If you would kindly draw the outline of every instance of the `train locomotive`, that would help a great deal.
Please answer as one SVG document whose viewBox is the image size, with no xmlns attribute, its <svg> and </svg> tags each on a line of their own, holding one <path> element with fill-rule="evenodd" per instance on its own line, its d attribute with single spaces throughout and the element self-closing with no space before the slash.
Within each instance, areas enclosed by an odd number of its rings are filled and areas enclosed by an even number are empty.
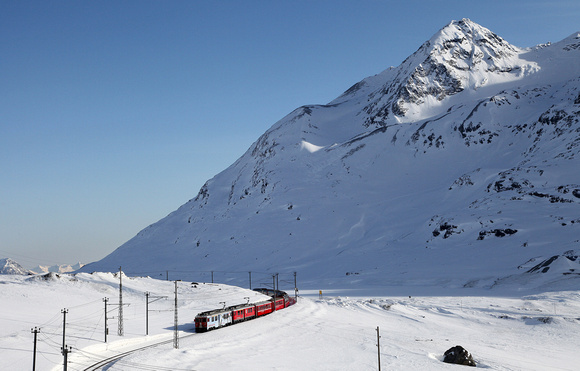
<svg viewBox="0 0 580 371">
<path fill-rule="evenodd" d="M 296 303 L 295 299 L 288 296 L 286 292 L 278 290 L 274 290 L 262 288 L 258 288 L 253 290 L 269 296 L 271 299 L 255 303 L 240 304 L 232 306 L 207 311 L 199 313 L 195 318 L 195 328 L 196 332 L 204 332 L 260 317 L 285 308 Z"/>
</svg>

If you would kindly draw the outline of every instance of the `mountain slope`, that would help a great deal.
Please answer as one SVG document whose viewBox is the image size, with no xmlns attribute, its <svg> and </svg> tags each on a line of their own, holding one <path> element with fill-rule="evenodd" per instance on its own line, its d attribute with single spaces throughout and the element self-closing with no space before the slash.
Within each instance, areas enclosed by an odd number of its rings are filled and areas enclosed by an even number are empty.
<svg viewBox="0 0 580 371">
<path fill-rule="evenodd" d="M 83 271 L 123 269 L 138 274 L 170 270 L 177 271 L 269 272 L 298 271 L 304 281 L 323 280 L 327 284 L 405 280 L 411 282 L 462 285 L 493 285 L 498 278 L 530 279 L 542 273 L 524 273 L 525 262 L 564 253 L 579 247 L 580 175 L 578 157 L 580 149 L 580 35 L 573 35 L 558 43 L 525 49 L 514 47 L 490 31 L 464 18 L 444 27 L 399 66 L 360 81 L 328 105 L 302 106 L 273 125 L 231 166 L 207 182 L 196 197 L 165 218 L 147 228 L 104 259 L 84 267 Z M 552 279 L 574 279 L 576 274 L 568 269 Z"/>
<path fill-rule="evenodd" d="M 0 259 L 0 274 L 19 275 L 26 275 L 33 274 L 33 273 L 27 270 L 20 265 L 20 264 L 13 260 L 9 258 L 2 258 L 4 259 Z"/>
</svg>

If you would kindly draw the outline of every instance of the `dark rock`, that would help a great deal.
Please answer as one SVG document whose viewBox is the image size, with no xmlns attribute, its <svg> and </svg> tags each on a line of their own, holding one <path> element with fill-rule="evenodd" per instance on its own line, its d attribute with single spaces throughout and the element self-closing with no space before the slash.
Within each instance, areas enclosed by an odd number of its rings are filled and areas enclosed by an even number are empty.
<svg viewBox="0 0 580 371">
<path fill-rule="evenodd" d="M 465 349 L 461 346 L 456 346 L 447 350 L 444 354 L 444 358 L 443 362 L 447 363 L 463 365 L 469 366 L 476 367 L 476 364 L 471 354 Z"/>
<path fill-rule="evenodd" d="M 443 238 L 445 239 L 449 238 L 452 234 L 459 233 L 461 233 L 456 231 L 457 226 L 444 222 L 445 223 L 439 225 L 439 227 L 435 229 L 432 233 L 434 237 L 440 236 L 441 232 L 444 232 Z"/>
<path fill-rule="evenodd" d="M 507 228 L 505 229 L 495 229 L 488 231 L 483 230 L 479 232 L 478 240 L 482 240 L 484 239 L 486 235 L 493 235 L 497 237 L 504 237 L 508 235 L 512 235 L 518 232 L 517 231 L 516 229 Z"/>
<path fill-rule="evenodd" d="M 556 260 L 558 259 L 559 255 L 555 255 L 550 258 L 545 260 L 528 270 L 527 273 L 533 273 L 539 271 L 542 273 L 546 273 L 549 269 L 550 264 Z"/>
</svg>

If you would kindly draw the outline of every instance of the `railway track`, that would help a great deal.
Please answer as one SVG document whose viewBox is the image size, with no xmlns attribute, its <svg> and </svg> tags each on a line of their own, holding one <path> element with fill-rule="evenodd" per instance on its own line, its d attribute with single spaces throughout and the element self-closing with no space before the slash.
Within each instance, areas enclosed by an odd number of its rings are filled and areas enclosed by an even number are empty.
<svg viewBox="0 0 580 371">
<path fill-rule="evenodd" d="M 162 341 L 137 348 L 114 355 L 94 363 L 89 366 L 82 369 L 84 371 L 94 371 L 99 370 L 108 365 L 136 352 L 155 347 L 167 344 L 173 343 L 173 338 L 171 339 Z M 187 338 L 196 334 L 194 333 L 188 335 L 180 336 L 180 339 Z"/>
</svg>

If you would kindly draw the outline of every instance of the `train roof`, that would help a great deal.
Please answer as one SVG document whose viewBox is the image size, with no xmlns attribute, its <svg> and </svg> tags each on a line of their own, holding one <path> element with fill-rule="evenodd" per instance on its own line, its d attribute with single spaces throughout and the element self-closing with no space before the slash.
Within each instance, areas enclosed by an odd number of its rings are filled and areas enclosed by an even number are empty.
<svg viewBox="0 0 580 371">
<path fill-rule="evenodd" d="M 245 303 L 247 304 L 242 304 L 234 305 L 227 308 L 233 310 L 237 310 L 253 307 L 257 304 L 255 303 Z"/>
<path fill-rule="evenodd" d="M 282 297 L 287 296 L 289 295 L 285 292 L 280 290 L 274 290 L 267 288 L 256 288 L 252 290 L 258 292 L 259 292 L 265 295 L 271 296 L 272 297 L 276 296 L 277 297 Z"/>
<path fill-rule="evenodd" d="M 198 313 L 196 316 L 196 317 L 201 316 L 208 316 L 222 313 L 226 313 L 230 311 L 232 309 L 227 308 L 224 308 L 220 309 L 216 309 Z"/>
</svg>

